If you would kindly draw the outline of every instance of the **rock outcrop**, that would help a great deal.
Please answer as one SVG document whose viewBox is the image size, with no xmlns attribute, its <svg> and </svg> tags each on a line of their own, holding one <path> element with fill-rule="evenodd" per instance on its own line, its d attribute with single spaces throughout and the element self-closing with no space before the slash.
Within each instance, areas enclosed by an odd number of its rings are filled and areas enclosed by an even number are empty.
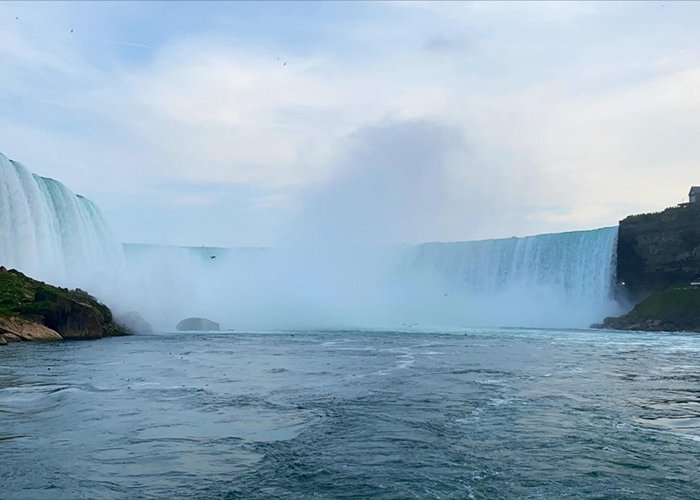
<svg viewBox="0 0 700 500">
<path fill-rule="evenodd" d="M 179 331 L 219 331 L 221 326 L 217 323 L 207 319 L 203 318 L 194 317 L 184 319 L 177 324 L 176 329 Z"/>
<path fill-rule="evenodd" d="M 651 293 L 658 292 L 676 283 L 687 284 L 700 276 L 700 204 L 691 204 L 666 209 L 662 212 L 630 216 L 620 221 L 619 228 L 617 252 L 617 279 L 629 300 L 637 303 Z"/>
<path fill-rule="evenodd" d="M 700 332 L 700 289 L 685 287 L 671 287 L 663 291 L 652 294 L 635 306 L 633 310 L 623 316 L 606 318 L 602 325 L 593 325 L 597 327 L 626 330 L 659 331 L 689 331 Z"/>
<path fill-rule="evenodd" d="M 0 337 L 5 343 L 15 341 L 40 341 L 61 340 L 64 338 L 54 330 L 37 323 L 16 318 L 0 318 Z"/>
<path fill-rule="evenodd" d="M 110 309 L 82 290 L 69 290 L 52 286 L 30 278 L 18 271 L 0 267 L 0 343 L 13 341 L 28 340 L 92 339 L 110 336 L 127 335 L 131 332 L 126 328 L 114 322 Z"/>
</svg>

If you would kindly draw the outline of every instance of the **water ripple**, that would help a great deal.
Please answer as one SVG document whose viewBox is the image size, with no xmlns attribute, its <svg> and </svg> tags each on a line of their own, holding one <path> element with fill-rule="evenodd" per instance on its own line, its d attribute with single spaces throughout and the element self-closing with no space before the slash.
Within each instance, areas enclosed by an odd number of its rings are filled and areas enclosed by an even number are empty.
<svg viewBox="0 0 700 500">
<path fill-rule="evenodd" d="M 481 329 L 461 332 L 284 332 L 150 336 L 70 344 L 70 349 L 20 345 L 0 349 L 0 415 L 4 416 L 0 444 L 0 477 L 4 477 L 2 497 L 15 498 L 441 498 L 694 498 L 700 485 L 700 383 L 697 358 L 700 337 L 578 331 Z"/>
</svg>

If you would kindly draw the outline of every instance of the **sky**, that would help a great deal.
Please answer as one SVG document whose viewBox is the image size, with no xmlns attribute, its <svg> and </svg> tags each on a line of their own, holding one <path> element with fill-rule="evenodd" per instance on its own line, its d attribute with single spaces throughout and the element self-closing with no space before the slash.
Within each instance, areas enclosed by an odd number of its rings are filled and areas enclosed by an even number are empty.
<svg viewBox="0 0 700 500">
<path fill-rule="evenodd" d="M 659 210 L 685 200 L 689 186 L 700 182 L 700 4 L 681 2 L 498 3 L 418 2 L 109 3 L 105 2 L 53 3 L 2 2 L 0 10 L 0 151 L 38 174 L 56 179 L 96 202 L 120 241 L 201 246 L 266 246 L 307 239 L 391 243 L 495 238 L 612 226 L 628 214 Z"/>
</svg>

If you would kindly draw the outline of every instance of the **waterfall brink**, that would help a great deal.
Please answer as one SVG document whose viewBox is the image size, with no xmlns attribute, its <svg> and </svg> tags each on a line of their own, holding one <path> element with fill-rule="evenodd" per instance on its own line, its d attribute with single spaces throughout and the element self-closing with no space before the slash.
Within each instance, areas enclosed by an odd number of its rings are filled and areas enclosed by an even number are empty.
<svg viewBox="0 0 700 500">
<path fill-rule="evenodd" d="M 58 181 L 33 174 L 20 164 L 0 154 L 0 265 L 10 268 L 15 268 L 33 277 L 63 286 L 72 287 L 82 286 L 92 291 L 106 278 L 117 273 L 122 266 L 123 258 L 121 247 L 114 239 L 98 208 L 89 200 L 74 193 Z"/>
<path fill-rule="evenodd" d="M 416 246 L 411 255 L 411 266 L 422 281 L 423 285 L 441 291 L 446 300 L 454 294 L 464 301 L 470 317 L 478 323 L 520 326 L 528 325 L 547 326 L 585 326 L 619 310 L 613 296 L 617 235 L 617 226 L 595 230 L 550 234 L 529 237 L 454 243 L 428 243 Z"/>
</svg>

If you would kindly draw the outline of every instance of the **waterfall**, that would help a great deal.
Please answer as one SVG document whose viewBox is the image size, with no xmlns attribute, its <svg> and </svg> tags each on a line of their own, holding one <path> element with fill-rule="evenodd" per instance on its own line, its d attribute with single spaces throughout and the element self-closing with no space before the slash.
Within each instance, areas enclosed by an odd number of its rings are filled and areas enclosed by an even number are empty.
<svg viewBox="0 0 700 500">
<path fill-rule="evenodd" d="M 90 200 L 75 194 L 58 181 L 33 174 L 20 164 L 0 154 L 0 265 L 10 268 L 15 268 L 35 278 L 70 287 L 81 286 L 88 288 L 98 286 L 109 276 L 113 276 L 120 271 L 123 260 L 121 246 L 116 242 L 99 210 Z"/>
<path fill-rule="evenodd" d="M 117 309 L 141 311 L 157 328 L 167 330 L 187 315 L 208 317 L 229 328 L 392 327 L 417 324 L 422 327 L 487 326 L 585 327 L 619 311 L 613 296 L 617 227 L 594 230 L 495 240 L 448 243 L 428 243 L 405 247 L 233 249 L 204 247 L 192 248 L 134 245 L 120 246 L 114 239 L 97 207 L 59 182 L 30 173 L 25 167 L 0 155 L 0 265 L 17 268 L 30 276 L 63 286 L 85 288 Z"/>
<path fill-rule="evenodd" d="M 530 237 L 451 243 L 428 243 L 416 246 L 410 253 L 410 272 L 415 272 L 422 285 L 441 293 L 443 297 L 458 296 L 477 322 L 503 325 L 544 324 L 585 326 L 619 310 L 612 293 L 615 281 L 617 226 L 595 230 L 548 234 Z"/>
<path fill-rule="evenodd" d="M 436 328 L 468 326 L 586 327 L 620 311 L 613 297 L 617 227 L 593 230 L 496 240 L 448 243 L 429 243 L 413 246 L 328 249 L 227 249 L 126 245 L 126 260 L 132 275 L 140 281 L 131 288 L 143 294 L 142 301 L 160 324 L 174 326 L 173 320 L 189 316 L 210 317 L 228 328 L 336 328 L 340 327 L 401 328 L 409 326 Z"/>
</svg>

